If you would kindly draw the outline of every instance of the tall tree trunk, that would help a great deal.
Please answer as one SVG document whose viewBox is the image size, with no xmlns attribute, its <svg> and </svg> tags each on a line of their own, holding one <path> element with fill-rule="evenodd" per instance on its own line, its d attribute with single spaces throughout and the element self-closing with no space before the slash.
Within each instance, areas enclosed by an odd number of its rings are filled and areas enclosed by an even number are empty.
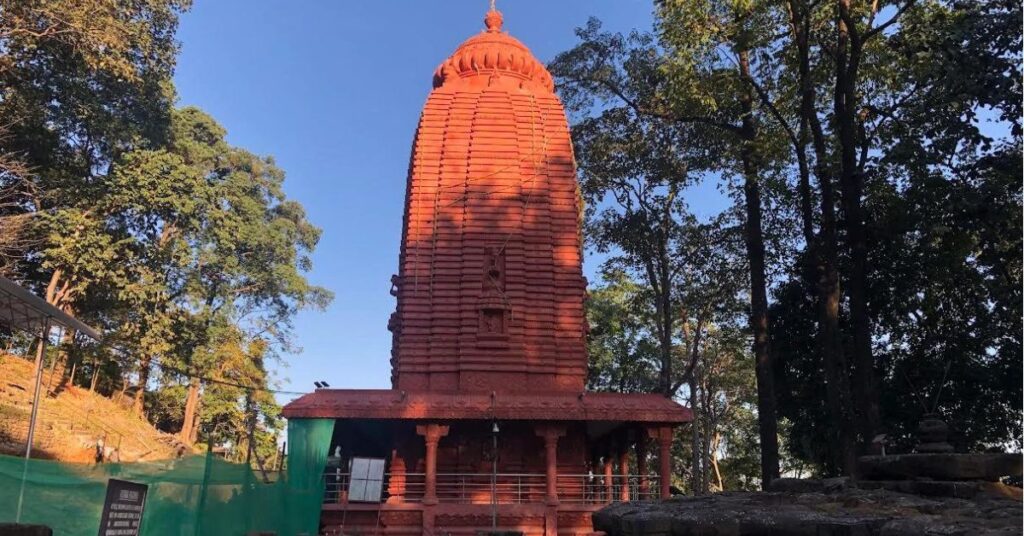
<svg viewBox="0 0 1024 536">
<path fill-rule="evenodd" d="M 194 432 L 197 423 L 196 415 L 197 417 L 200 400 L 200 387 L 198 378 L 190 378 L 184 410 L 183 421 L 179 436 L 180 440 L 188 445 L 192 445 L 195 441 Z"/>
<path fill-rule="evenodd" d="M 246 465 L 251 467 L 251 458 L 254 451 L 255 431 L 256 422 L 257 418 L 251 390 L 247 390 L 245 401 L 246 423 L 247 434 L 246 435 L 246 452 L 245 461 Z M 623 482 L 624 486 L 629 484 Z"/>
<path fill-rule="evenodd" d="M 93 369 L 92 374 L 89 391 L 95 393 L 97 387 L 99 376 L 99 359 L 94 357 L 93 364 Z"/>
<path fill-rule="evenodd" d="M 724 491 L 724 483 L 718 460 L 718 450 L 721 440 L 721 434 L 716 433 L 714 438 L 713 445 L 711 452 L 711 464 L 716 476 L 717 486 L 719 492 Z"/>
<path fill-rule="evenodd" d="M 139 377 L 136 391 L 134 396 L 133 409 L 136 414 L 140 416 L 144 416 L 145 409 L 144 404 L 145 391 L 150 377 L 152 358 L 151 356 L 145 356 L 140 363 Z"/>
<path fill-rule="evenodd" d="M 798 54 L 798 73 L 801 98 L 800 105 L 801 125 L 811 137 L 815 160 L 815 174 L 818 180 L 820 196 L 820 222 L 818 235 L 808 244 L 808 256 L 813 264 L 813 292 L 818 316 L 817 347 L 827 381 L 826 402 L 836 429 L 831 447 L 835 464 L 849 474 L 855 462 L 854 428 L 847 362 L 845 358 L 840 321 L 841 290 L 838 268 L 838 253 L 834 193 L 830 159 L 821 123 L 817 113 L 815 88 L 810 71 L 810 32 L 809 9 L 805 1 L 790 0 L 791 27 Z"/>
<path fill-rule="evenodd" d="M 122 375 L 122 384 L 120 389 L 115 400 L 119 403 L 123 400 L 126 391 L 128 387 L 128 379 Z"/>
<path fill-rule="evenodd" d="M 75 331 L 69 328 L 62 328 L 55 358 L 51 367 L 50 376 L 47 382 L 47 391 L 54 392 L 58 392 L 65 386 L 69 371 L 72 367 L 71 354 L 68 350 L 74 341 Z M 65 363 L 61 376 L 56 387 L 53 386 L 53 376 L 57 366 L 61 362 Z M 73 316 L 75 311 L 69 307 L 64 311 Z"/>
<path fill-rule="evenodd" d="M 779 462 L 776 401 L 774 386 L 774 370 L 769 341 L 768 305 L 767 301 L 764 240 L 763 236 L 761 196 L 755 143 L 757 132 L 753 111 L 754 98 L 746 88 L 740 98 L 743 115 L 741 129 L 741 154 L 746 211 L 745 238 L 750 273 L 751 295 L 750 323 L 753 334 L 753 348 L 758 396 L 758 414 L 761 455 L 762 488 L 766 490 L 771 481 L 779 477 Z M 739 50 L 741 75 L 750 78 L 749 55 L 748 50 Z"/>
<path fill-rule="evenodd" d="M 673 321 L 671 308 L 671 300 L 667 290 L 662 290 L 662 296 L 659 297 L 660 307 L 660 312 L 659 319 L 660 323 L 659 336 L 659 341 L 661 360 L 661 369 L 659 381 L 660 385 L 659 390 L 664 397 L 671 398 L 674 394 L 672 390 L 672 325 Z"/>
<path fill-rule="evenodd" d="M 855 28 L 849 0 L 838 0 L 836 63 L 836 79 L 834 97 L 834 113 L 839 138 L 840 160 L 840 181 L 847 243 L 850 256 L 850 271 L 848 277 L 848 290 L 853 337 L 853 391 L 861 405 L 857 413 L 862 443 L 870 441 L 880 426 L 880 411 L 872 348 L 870 314 L 867 301 L 867 246 L 862 203 L 863 189 L 863 175 L 858 165 L 857 118 L 857 79 L 863 44 Z"/>
<path fill-rule="evenodd" d="M 690 403 L 692 415 L 691 428 L 691 454 L 692 466 L 690 478 L 691 493 L 696 496 L 702 494 L 701 486 L 703 469 L 703 462 L 702 458 L 703 450 L 701 446 L 700 429 L 701 417 L 702 413 L 701 406 L 697 392 L 696 367 L 690 375 L 688 383 L 690 394 Z"/>
<path fill-rule="evenodd" d="M 713 416 L 710 408 L 712 407 L 712 389 L 709 382 L 702 371 L 698 377 L 698 385 L 700 386 L 702 405 L 705 409 L 702 416 L 702 473 L 701 490 L 704 495 L 710 492 L 711 465 L 712 463 L 712 438 L 715 434 L 716 420 Z"/>
<path fill-rule="evenodd" d="M 197 417 L 193 419 L 193 424 L 188 437 L 188 443 L 194 445 L 197 441 L 200 428 L 200 422 L 201 420 L 198 416 L 198 408 L 197 410 Z M 202 400 L 201 399 L 201 392 L 200 397 L 198 404 L 197 404 L 199 409 L 201 409 Z"/>
<path fill-rule="evenodd" d="M 659 342 L 659 381 L 658 390 L 664 396 L 671 399 L 675 394 L 673 379 L 672 338 L 674 320 L 672 292 L 673 284 L 671 273 L 671 259 L 668 251 L 672 228 L 672 205 L 678 190 L 675 186 L 671 186 L 665 200 L 658 229 L 655 229 L 655 241 L 650 256 L 645 261 L 645 269 L 648 281 L 654 293 L 657 318 L 657 334 Z"/>
</svg>

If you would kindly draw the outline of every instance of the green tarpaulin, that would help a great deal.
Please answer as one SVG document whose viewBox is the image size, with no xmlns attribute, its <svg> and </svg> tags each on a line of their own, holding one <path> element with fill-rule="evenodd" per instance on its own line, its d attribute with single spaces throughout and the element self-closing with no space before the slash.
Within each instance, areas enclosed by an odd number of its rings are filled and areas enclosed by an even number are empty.
<svg viewBox="0 0 1024 536">
<path fill-rule="evenodd" d="M 209 455 L 153 462 L 86 465 L 0 456 L 0 522 L 15 522 L 21 502 L 20 522 L 51 526 L 56 536 L 93 536 L 97 535 L 108 479 L 113 478 L 149 485 L 141 534 L 148 536 L 243 536 L 252 531 L 273 532 L 281 536 L 316 535 L 323 494 L 323 473 L 334 423 L 332 419 L 301 419 L 289 421 L 289 452 L 286 474 L 266 484 L 262 474 L 243 464 L 230 463 Z"/>
</svg>

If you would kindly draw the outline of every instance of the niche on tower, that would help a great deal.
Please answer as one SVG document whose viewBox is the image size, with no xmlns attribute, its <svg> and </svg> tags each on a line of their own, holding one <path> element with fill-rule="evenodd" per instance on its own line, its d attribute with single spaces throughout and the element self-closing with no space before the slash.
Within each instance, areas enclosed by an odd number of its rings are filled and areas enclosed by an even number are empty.
<svg viewBox="0 0 1024 536">
<path fill-rule="evenodd" d="M 481 292 L 478 310 L 479 320 L 477 340 L 480 345 L 492 347 L 502 347 L 507 345 L 510 314 L 510 309 L 505 291 L 506 280 L 505 263 L 505 252 L 503 246 L 487 246 L 485 250 Z"/>
</svg>

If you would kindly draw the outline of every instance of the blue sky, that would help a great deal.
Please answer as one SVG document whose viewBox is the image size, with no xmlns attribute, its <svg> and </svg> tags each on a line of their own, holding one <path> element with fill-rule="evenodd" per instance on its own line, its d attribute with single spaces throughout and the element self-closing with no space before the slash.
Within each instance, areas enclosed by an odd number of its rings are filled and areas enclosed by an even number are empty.
<svg viewBox="0 0 1024 536">
<path fill-rule="evenodd" d="M 324 230 L 310 279 L 336 293 L 335 301 L 326 312 L 304 312 L 296 319 L 295 340 L 303 352 L 286 357 L 290 364 L 278 370 L 280 389 L 310 391 L 315 380 L 327 380 L 333 387 L 389 388 L 390 335 L 385 326 L 394 306 L 389 280 L 397 268 L 403 198 L 410 146 L 420 111 L 429 91 L 433 71 L 462 41 L 482 29 L 488 0 L 403 1 L 395 0 L 360 1 L 200 0 L 182 18 L 178 37 L 183 45 L 175 78 L 182 105 L 196 105 L 213 115 L 228 131 L 229 142 L 259 154 L 272 155 L 287 173 L 286 192 L 305 206 L 310 219 Z M 611 31 L 651 28 L 651 3 L 647 0 L 498 0 L 508 31 L 526 44 L 544 62 L 577 43 L 573 31 L 591 16 L 599 17 Z M 598 264 L 590 261 L 584 269 L 591 274 Z"/>
</svg>

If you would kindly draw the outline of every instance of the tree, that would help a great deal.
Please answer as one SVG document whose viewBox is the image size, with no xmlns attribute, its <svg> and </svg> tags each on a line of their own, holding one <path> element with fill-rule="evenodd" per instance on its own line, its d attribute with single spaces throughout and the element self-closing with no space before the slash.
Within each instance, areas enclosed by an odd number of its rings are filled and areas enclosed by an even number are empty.
<svg viewBox="0 0 1024 536">
<path fill-rule="evenodd" d="M 590 290 L 587 302 L 588 336 L 588 353 L 589 359 L 587 390 L 629 393 L 634 392 L 657 392 L 660 378 L 660 355 L 657 339 L 651 333 L 653 314 L 643 286 L 632 280 L 627 273 L 621 270 L 611 270 L 601 274 L 604 285 Z"/>
<path fill-rule="evenodd" d="M 35 216 L 67 207 L 87 207 L 103 193 L 95 188 L 94 180 L 123 150 L 161 140 L 174 96 L 170 81 L 178 48 L 174 40 L 178 14 L 189 6 L 187 0 L 147 0 L 125 4 L 94 0 L 78 2 L 50 2 L 39 0 L 5 0 L 0 3 L 0 84 L 4 96 L 0 101 L 0 230 L 1 269 L 8 275 L 33 273 L 31 250 L 44 241 L 35 225 Z M 75 284 L 63 280 L 64 274 L 49 272 L 48 287 L 73 289 Z"/>
<path fill-rule="evenodd" d="M 845 125 L 835 118 L 821 130 L 822 150 L 815 149 L 816 159 L 827 164 L 819 177 L 842 169 L 842 151 L 847 150 L 842 229 L 847 247 L 839 265 L 848 281 L 865 280 L 864 296 L 855 299 L 856 288 L 850 287 L 849 312 L 838 317 L 845 323 L 843 342 L 856 358 L 848 375 L 858 400 L 869 401 L 857 408 L 859 440 L 864 444 L 881 425 L 897 449 L 912 447 L 911 433 L 922 412 L 960 407 L 946 414 L 958 432 L 961 448 L 1020 440 L 1019 425 L 1006 401 L 1019 399 L 1019 387 L 997 380 L 1019 361 L 1019 285 L 1014 282 L 1020 241 L 996 239 L 994 233 L 1017 236 L 1005 223 L 1019 221 L 1020 197 L 1016 167 L 1005 157 L 1020 154 L 1019 56 L 1020 52 L 1019 9 L 999 2 L 929 2 L 864 5 L 843 3 L 808 6 L 793 2 L 806 22 L 819 78 L 811 77 L 818 88 L 842 88 L 833 98 L 843 108 Z M 815 391 L 815 379 L 805 376 L 817 367 L 806 360 L 804 308 L 790 288 L 780 292 L 779 313 L 790 327 L 776 330 L 794 393 L 781 403 L 802 440 L 790 442 L 804 458 L 824 463 L 811 440 L 830 427 L 824 415 L 809 417 L 804 394 Z M 989 115 L 1004 133 L 997 143 L 981 127 L 981 115 Z M 856 158 L 850 174 L 849 139 L 843 142 L 838 129 L 853 126 Z M 837 39 L 846 39 L 838 61 L 828 54 Z M 860 210 L 864 237 L 849 232 Z M 864 345 L 864 324 L 870 325 L 869 345 Z M 1005 220 L 997 225 L 992 218 L 996 213 Z M 936 326 L 952 321 L 943 333 Z M 854 116 L 849 113 L 850 102 L 856 102 Z M 850 54 L 859 65 L 851 70 Z M 862 263 L 869 271 L 858 275 Z"/>
<path fill-rule="evenodd" d="M 112 208 L 107 217 L 121 224 L 137 246 L 132 255 L 138 261 L 122 296 L 129 296 L 131 309 L 141 311 L 138 322 L 129 325 L 143 343 L 136 403 L 141 408 L 151 365 L 159 355 L 175 367 L 191 373 L 184 412 L 182 438 L 190 443 L 195 437 L 195 417 L 201 401 L 199 377 L 212 370 L 221 359 L 208 349 L 222 345 L 218 332 L 227 329 L 246 329 L 257 338 L 286 343 L 290 319 L 300 308 L 324 306 L 331 297 L 327 291 L 309 284 L 302 273 L 311 267 L 308 256 L 318 241 L 320 231 L 306 220 L 301 206 L 285 197 L 282 188 L 283 174 L 271 161 L 230 146 L 224 141 L 225 130 L 195 107 L 175 111 L 166 147 L 128 153 L 110 175 Z"/>
<path fill-rule="evenodd" d="M 0 1 L 0 249 L 0 270 L 39 288 L 49 302 L 106 330 L 103 347 L 65 344 L 74 349 L 71 370 L 84 372 L 77 379 L 106 394 L 131 394 L 140 414 L 148 407 L 160 426 L 181 426 L 182 439 L 195 442 L 204 393 L 202 381 L 241 374 L 241 388 L 260 393 L 269 385 L 264 362 L 289 350 L 290 321 L 298 309 L 325 305 L 331 294 L 305 280 L 320 230 L 307 221 L 302 206 L 287 198 L 282 189 L 284 174 L 271 160 L 226 144 L 224 129 L 198 108 L 175 109 L 172 75 L 178 48 L 174 38 L 178 14 L 190 6 L 187 0 L 144 0 L 130 4 L 89 0 L 80 2 Z M 271 425 L 277 408 L 261 393 L 237 401 L 248 415 L 266 409 L 262 423 Z M 229 348 L 245 348 L 246 359 L 222 360 Z M 146 394 L 156 378 L 161 384 L 158 400 L 147 401 Z M 182 394 L 181 407 L 166 400 L 170 394 Z"/>
<path fill-rule="evenodd" d="M 578 144 L 580 159 L 608 162 L 603 178 L 617 165 L 648 171 L 640 165 L 669 138 L 700 145 L 678 152 L 691 167 L 701 147 L 713 150 L 711 163 L 688 168 L 689 176 L 715 180 L 725 189 L 739 179 L 738 196 L 744 216 L 754 357 L 758 361 L 763 485 L 774 476 L 771 406 L 776 399 L 787 423 L 785 448 L 823 474 L 855 474 L 855 460 L 880 430 L 888 433 L 894 448 L 910 448 L 915 422 L 922 412 L 940 410 L 958 431 L 957 443 L 965 448 L 1020 441 L 1018 384 L 1001 380 L 1015 375 L 1020 363 L 1020 190 L 1021 113 L 1019 4 L 995 1 L 965 2 L 955 0 L 708 2 L 657 2 L 655 37 L 634 32 L 629 37 L 602 33 L 596 21 L 580 31 L 581 44 L 558 57 L 551 67 L 571 111 L 595 113 L 574 122 L 593 143 Z M 651 125 L 630 139 L 615 134 L 625 120 Z M 679 330 L 692 328 L 687 314 L 672 313 Z M 694 367 L 692 393 L 700 393 L 700 360 Z M 697 433 L 691 450 L 701 450 L 704 439 Z M 669 257 L 682 257 L 679 238 Z M 590 202 L 606 209 L 604 198 L 591 196 Z M 690 401 L 700 416 L 702 398 Z M 669 297 L 681 305 L 683 291 Z M 697 473 L 694 488 L 707 479 Z"/>
<path fill-rule="evenodd" d="M 743 187 L 747 252 L 751 296 L 750 323 L 753 333 L 754 357 L 757 363 L 764 484 L 778 476 L 777 422 L 775 417 L 771 355 L 768 343 L 767 288 L 763 224 L 762 176 L 768 167 L 770 150 L 756 114 L 753 90 L 743 80 L 752 76 L 749 56 L 758 45 L 755 32 L 763 13 L 740 6 L 736 10 L 706 3 L 697 8 L 688 3 L 676 4 L 668 2 L 659 5 L 660 45 L 668 50 L 664 56 L 650 37 L 635 33 L 628 38 L 600 32 L 600 24 L 592 20 L 586 29 L 578 31 L 582 44 L 556 58 L 551 68 L 571 109 L 580 109 L 599 99 L 604 107 L 616 102 L 641 118 L 704 134 L 687 138 L 689 144 L 677 146 L 676 151 L 699 151 L 714 147 L 716 139 L 735 140 L 735 144 L 725 143 L 723 171 L 743 176 Z M 721 53 L 726 47 L 736 52 L 738 63 L 731 65 Z"/>
</svg>

